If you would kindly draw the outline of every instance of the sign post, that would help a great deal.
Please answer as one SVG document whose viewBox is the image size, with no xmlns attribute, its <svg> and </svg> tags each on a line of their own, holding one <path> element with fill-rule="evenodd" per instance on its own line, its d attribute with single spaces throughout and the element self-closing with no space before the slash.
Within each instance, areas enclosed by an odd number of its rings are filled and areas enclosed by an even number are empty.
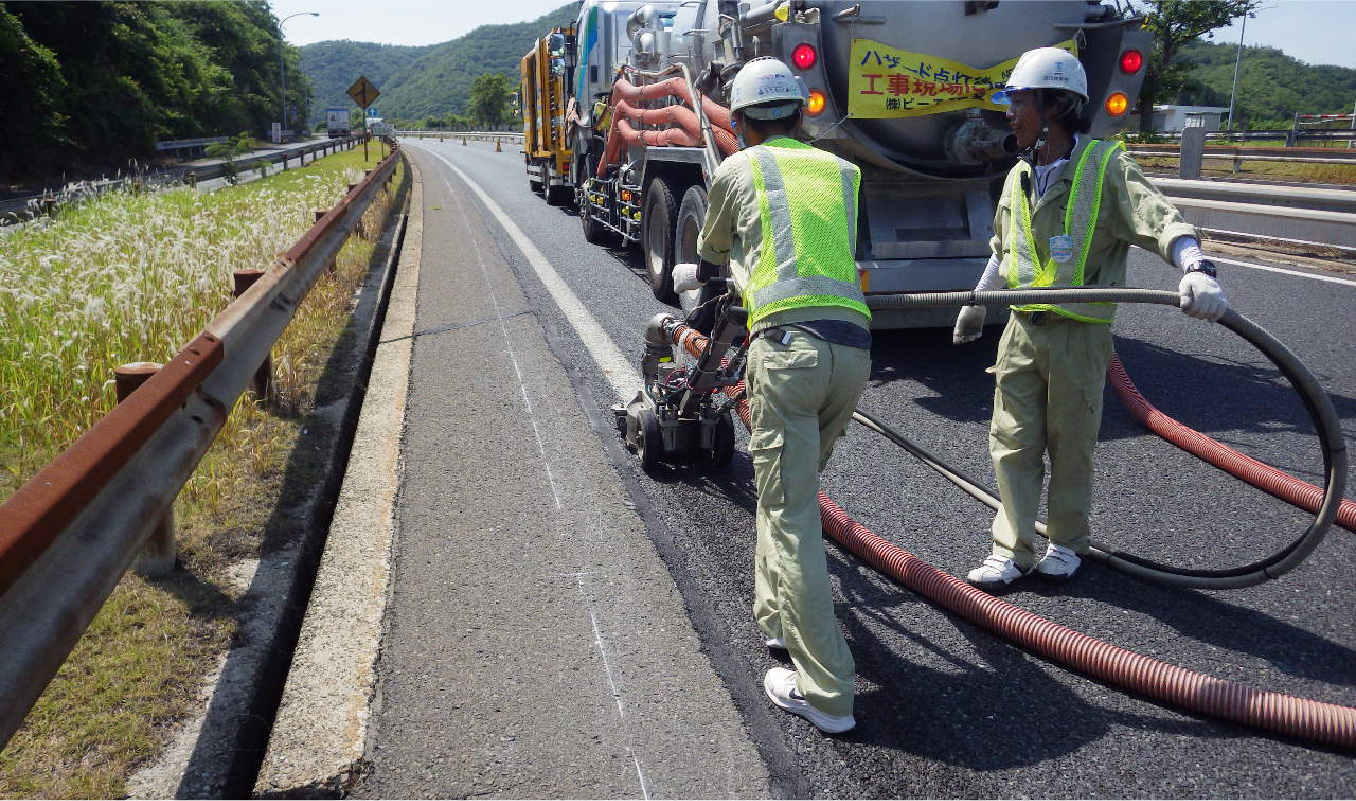
<svg viewBox="0 0 1356 801">
<path fill-rule="evenodd" d="M 371 134 L 367 132 L 366 118 L 367 110 L 380 94 L 379 90 L 364 76 L 360 76 L 348 90 L 347 93 L 364 112 L 364 124 L 365 134 L 363 142 L 364 146 L 364 162 L 368 161 L 368 140 Z"/>
</svg>

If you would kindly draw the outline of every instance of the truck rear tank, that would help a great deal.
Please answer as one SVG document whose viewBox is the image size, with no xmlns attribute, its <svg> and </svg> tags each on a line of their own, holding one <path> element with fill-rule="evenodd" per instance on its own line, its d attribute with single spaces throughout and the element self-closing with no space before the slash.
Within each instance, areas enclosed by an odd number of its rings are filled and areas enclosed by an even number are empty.
<svg viewBox="0 0 1356 801">
<path fill-rule="evenodd" d="M 585 1 L 580 22 L 591 13 L 614 38 L 613 48 L 581 49 L 577 82 L 581 129 L 601 141 L 601 126 L 590 126 L 605 105 L 599 102 L 619 74 L 638 84 L 680 73 L 690 77 L 696 90 L 720 106 L 728 106 L 728 84 L 743 63 L 762 55 L 784 60 L 805 83 L 810 100 L 802 125 L 802 138 L 857 163 L 862 170 L 857 263 L 867 298 L 880 293 L 971 290 L 989 254 L 992 222 L 1003 177 L 1016 159 L 1002 107 L 992 101 L 1021 52 L 1050 44 L 1076 51 L 1088 72 L 1092 136 L 1105 136 L 1119 128 L 1130 99 L 1137 93 L 1151 38 L 1112 7 L 1082 0 L 821 2 L 816 0 L 786 0 L 754 5 L 723 0 L 654 4 L 606 13 L 614 4 Z M 683 170 L 682 162 L 719 162 L 713 139 L 704 149 L 630 144 L 617 173 L 635 196 L 648 197 L 654 180 L 663 179 L 675 198 L 682 198 L 686 186 L 709 182 L 709 168 Z M 693 222 L 678 214 L 672 244 L 650 248 L 634 210 L 630 228 L 615 227 L 626 239 L 638 230 L 655 286 L 672 263 L 691 260 Z M 954 309 L 920 311 L 883 310 L 875 316 L 877 328 L 950 325 Z M 643 104 L 651 108 L 682 102 L 682 97 Z M 1121 58 L 1130 49 L 1142 54 L 1138 62 Z"/>
</svg>

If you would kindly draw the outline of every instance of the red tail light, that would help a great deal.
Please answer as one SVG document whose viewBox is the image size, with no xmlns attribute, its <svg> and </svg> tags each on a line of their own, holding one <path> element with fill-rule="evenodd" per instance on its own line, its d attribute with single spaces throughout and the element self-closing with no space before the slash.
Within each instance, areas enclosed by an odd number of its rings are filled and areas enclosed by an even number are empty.
<svg viewBox="0 0 1356 801">
<path fill-rule="evenodd" d="M 1137 50 L 1131 49 L 1123 52 L 1120 59 L 1120 68 L 1123 73 L 1128 74 L 1136 74 L 1143 66 L 1144 62 L 1144 58 L 1141 52 Z"/>
<path fill-rule="evenodd" d="M 817 63 L 817 51 L 813 46 L 807 43 L 801 43 L 794 48 L 792 54 L 792 61 L 795 67 L 801 70 L 809 70 Z"/>
</svg>

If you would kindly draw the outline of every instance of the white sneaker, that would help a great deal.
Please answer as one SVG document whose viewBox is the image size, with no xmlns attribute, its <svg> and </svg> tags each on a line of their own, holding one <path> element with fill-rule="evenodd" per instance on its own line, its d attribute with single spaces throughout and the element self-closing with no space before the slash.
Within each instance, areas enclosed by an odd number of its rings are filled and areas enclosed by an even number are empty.
<svg viewBox="0 0 1356 801">
<path fill-rule="evenodd" d="M 967 583 L 989 592 L 1002 590 L 1007 588 L 1017 579 L 1027 575 L 1030 571 L 1024 571 L 1009 557 L 992 554 L 985 558 L 981 565 L 968 573 L 966 579 Z"/>
<path fill-rule="evenodd" d="M 1081 558 L 1070 549 L 1052 542 L 1048 546 L 1046 554 L 1037 564 L 1035 569 L 1040 577 L 1059 582 L 1066 581 L 1072 578 L 1081 564 Z"/>
<path fill-rule="evenodd" d="M 802 696 L 797 688 L 795 671 L 781 667 L 774 667 L 767 671 L 764 681 L 765 693 L 772 703 L 786 711 L 806 718 L 822 731 L 831 734 L 843 733 L 855 727 L 855 719 L 852 715 L 844 716 L 834 716 L 823 712 L 812 705 Z"/>
<path fill-rule="evenodd" d="M 765 642 L 766 647 L 770 649 L 787 650 L 787 646 L 784 637 L 768 637 Z"/>
</svg>

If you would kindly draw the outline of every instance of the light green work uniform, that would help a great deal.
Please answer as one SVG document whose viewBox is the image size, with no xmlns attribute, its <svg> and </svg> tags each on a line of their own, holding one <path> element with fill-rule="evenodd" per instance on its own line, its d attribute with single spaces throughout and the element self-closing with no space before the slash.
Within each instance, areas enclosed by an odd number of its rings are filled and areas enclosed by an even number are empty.
<svg viewBox="0 0 1356 801">
<path fill-rule="evenodd" d="M 992 524 L 993 554 L 1010 557 L 1024 571 L 1035 565 L 1035 524 L 1044 474 L 1043 455 L 1048 452 L 1050 465 L 1047 526 L 1050 540 L 1080 553 L 1088 550 L 1092 479 L 1092 456 L 1100 425 L 1106 366 L 1112 351 L 1110 327 L 1116 308 L 1110 304 L 1038 305 L 1016 307 L 999 343 L 989 445 L 1003 504 Z M 1180 236 L 1197 236 L 1172 205 L 1144 177 L 1137 164 L 1119 147 L 1079 137 L 1067 162 L 1055 170 L 1049 187 L 1036 202 L 1024 204 L 1020 193 L 1030 190 L 1033 178 L 1030 166 L 1020 161 L 1008 175 L 995 217 L 992 247 L 1012 288 L 1079 285 L 1124 286 L 1128 248 L 1135 244 L 1170 261 L 1171 244 Z M 1029 240 L 1022 221 L 1027 213 L 1030 221 Z"/>
<path fill-rule="evenodd" d="M 870 372 L 870 350 L 826 341 L 789 326 L 784 341 L 755 336 L 748 351 L 746 382 L 752 422 L 749 446 L 757 492 L 754 617 L 767 636 L 784 638 L 797 669 L 798 691 L 819 710 L 835 716 L 852 715 L 856 664 L 836 621 L 823 543 L 818 498 L 819 474 L 848 423 Z M 708 197 L 709 206 L 697 251 L 707 262 L 730 265 L 731 278 L 750 311 L 750 328 L 755 334 L 792 323 L 831 320 L 869 327 L 869 313 L 858 287 L 854 256 L 859 172 L 854 165 L 793 139 L 777 138 L 727 157 L 713 176 Z"/>
</svg>

